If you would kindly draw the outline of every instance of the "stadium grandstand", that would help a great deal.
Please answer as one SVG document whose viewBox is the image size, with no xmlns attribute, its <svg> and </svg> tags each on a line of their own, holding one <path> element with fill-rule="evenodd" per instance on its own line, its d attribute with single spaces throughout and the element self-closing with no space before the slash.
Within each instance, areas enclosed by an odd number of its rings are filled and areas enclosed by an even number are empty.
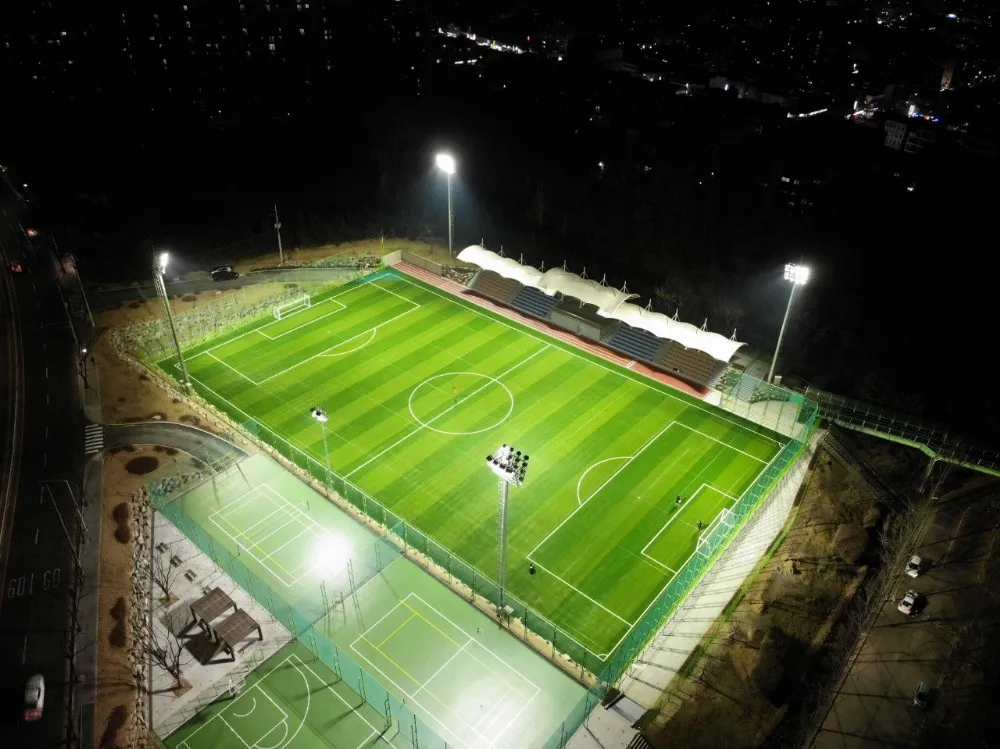
<svg viewBox="0 0 1000 749">
<path fill-rule="evenodd" d="M 559 268 L 542 271 L 474 244 L 461 251 L 457 258 L 480 268 L 466 286 L 474 293 L 587 339 L 697 386 L 710 388 L 717 386 L 727 366 L 738 349 L 745 344 L 687 323 L 633 303 L 637 295 Z"/>
</svg>

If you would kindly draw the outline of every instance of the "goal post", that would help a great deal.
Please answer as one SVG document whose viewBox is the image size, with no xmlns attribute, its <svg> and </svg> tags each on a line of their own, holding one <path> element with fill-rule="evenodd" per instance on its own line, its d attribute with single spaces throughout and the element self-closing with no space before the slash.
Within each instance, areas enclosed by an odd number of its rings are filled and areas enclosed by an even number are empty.
<svg viewBox="0 0 1000 749">
<path fill-rule="evenodd" d="M 295 312 L 311 307 L 311 300 L 308 294 L 304 294 L 291 299 L 291 300 L 273 307 L 273 314 L 276 319 L 279 320 Z"/>
<path fill-rule="evenodd" d="M 718 549 L 723 541 L 727 538 L 735 523 L 735 515 L 727 508 L 723 508 L 720 512 L 699 535 L 696 547 L 696 553 L 701 557 L 709 557 Z"/>
</svg>

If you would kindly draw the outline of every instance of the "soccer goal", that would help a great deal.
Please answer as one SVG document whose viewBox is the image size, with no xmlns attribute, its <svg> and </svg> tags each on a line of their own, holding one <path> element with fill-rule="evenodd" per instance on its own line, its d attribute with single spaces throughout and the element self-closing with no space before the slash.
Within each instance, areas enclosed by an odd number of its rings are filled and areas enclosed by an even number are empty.
<svg viewBox="0 0 1000 749">
<path fill-rule="evenodd" d="M 273 307 L 273 313 L 275 318 L 279 320 L 301 310 L 311 307 L 311 301 L 309 296 L 304 294 L 282 304 Z"/>
<path fill-rule="evenodd" d="M 696 552 L 699 556 L 706 557 L 710 556 L 717 550 L 733 528 L 735 521 L 735 517 L 728 508 L 723 508 L 719 514 L 699 535 L 696 547 Z"/>
</svg>

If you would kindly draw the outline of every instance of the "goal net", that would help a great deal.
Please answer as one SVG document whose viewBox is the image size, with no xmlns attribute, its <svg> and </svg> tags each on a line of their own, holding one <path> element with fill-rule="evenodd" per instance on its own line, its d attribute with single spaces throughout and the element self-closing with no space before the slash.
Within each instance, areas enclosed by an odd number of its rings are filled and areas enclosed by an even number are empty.
<svg viewBox="0 0 1000 749">
<path fill-rule="evenodd" d="M 273 313 L 275 318 L 279 320 L 303 309 L 311 307 L 311 301 L 309 295 L 301 295 L 287 302 L 273 307 Z"/>
<path fill-rule="evenodd" d="M 734 526 L 735 518 L 728 508 L 724 508 L 699 535 L 696 547 L 696 553 L 703 557 L 709 557 L 719 548 Z"/>
</svg>

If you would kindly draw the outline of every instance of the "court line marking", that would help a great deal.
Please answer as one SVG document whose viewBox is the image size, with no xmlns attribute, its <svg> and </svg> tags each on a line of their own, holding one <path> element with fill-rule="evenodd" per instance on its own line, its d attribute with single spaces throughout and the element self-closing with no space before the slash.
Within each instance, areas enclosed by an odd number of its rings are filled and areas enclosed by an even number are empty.
<svg viewBox="0 0 1000 749">
<path fill-rule="evenodd" d="M 415 617 L 415 614 L 411 612 L 409 616 L 397 627 L 387 636 L 377 644 L 376 643 L 376 648 L 379 648 L 394 636 Z"/>
<path fill-rule="evenodd" d="M 205 354 L 229 369 L 255 386 L 260 384 L 242 372 L 214 354 L 213 352 L 205 352 Z"/>
<path fill-rule="evenodd" d="M 419 433 L 466 401 L 512 372 L 530 361 L 538 355 L 550 348 L 552 344 L 548 344 L 519 361 L 500 374 L 489 378 L 486 383 L 470 393 L 461 400 L 451 405 L 435 416 L 421 423 L 412 431 L 347 473 L 343 475 L 343 479 L 348 479 L 353 475 L 407 440 Z"/>
<path fill-rule="evenodd" d="M 240 718 L 244 718 L 249 716 L 256 708 L 256 698 L 252 698 L 253 705 L 246 713 L 242 713 L 238 714 L 233 712 L 233 717 Z"/>
<path fill-rule="evenodd" d="M 481 723 L 495 711 L 498 707 L 502 706 L 507 696 L 510 693 L 511 689 L 508 685 L 507 689 L 499 699 L 495 700 L 490 709 L 474 724 L 474 728 L 478 729 Z M 492 724 L 491 723 L 487 723 L 487 727 Z"/>
<path fill-rule="evenodd" d="M 263 689 L 259 681 L 251 687 L 261 693 L 274 707 L 283 717 L 276 723 L 265 733 L 256 739 L 252 747 L 256 748 L 265 749 L 260 742 L 284 724 L 285 728 L 285 738 L 288 734 L 288 715 Z M 224 710 L 217 714 L 224 724 L 243 742 L 245 746 L 250 747 L 240 733 L 230 724 L 226 718 L 226 711 Z M 273 746 L 278 747 L 282 742 Z M 300 721 L 305 722 L 303 717 Z M 267 747 L 266 749 L 272 749 L 272 747 Z M 308 714 L 308 707 L 305 713 Z"/>
<path fill-rule="evenodd" d="M 248 554 L 259 564 L 287 588 L 292 587 L 282 575 L 277 573 L 270 565 L 260 559 L 251 549 L 246 547 L 241 544 L 224 528 L 219 523 L 213 516 L 210 520 L 214 525 L 240 548 Z M 284 570 L 285 574 L 291 575 L 290 571 Z M 275 562 L 276 567 L 281 565 Z M 259 549 L 257 551 L 264 551 Z"/>
<path fill-rule="evenodd" d="M 375 338 L 377 333 L 378 327 L 376 326 L 368 331 L 364 331 L 340 343 L 323 353 L 318 355 L 318 357 L 331 357 L 345 356 L 355 352 L 363 348 L 372 342 Z M 334 351 L 340 347 L 366 334 L 365 332 L 370 334 L 369 339 L 363 343 L 348 351 Z"/>
<path fill-rule="evenodd" d="M 432 286 L 417 283 L 405 273 L 397 271 L 400 280 L 430 294 L 463 307 L 481 317 L 514 330 L 528 337 L 541 341 L 553 339 L 565 344 L 568 348 L 556 347 L 570 355 L 618 375 L 635 383 L 662 394 L 689 407 L 709 413 L 713 418 L 732 423 L 738 428 L 744 430 L 761 439 L 772 442 L 780 447 L 786 444 L 757 432 L 742 424 L 723 418 L 720 414 L 729 413 L 720 407 L 715 407 L 719 413 L 708 409 L 697 401 L 690 403 L 673 392 L 671 387 L 665 384 L 666 390 L 656 387 L 641 375 L 629 376 L 630 371 L 623 367 L 613 368 L 584 356 L 570 344 L 552 336 L 539 337 L 540 331 L 519 324 L 513 325 L 514 321 L 497 313 L 501 320 L 485 313 L 482 307 L 472 304 L 454 294 L 445 295 Z"/>
<path fill-rule="evenodd" d="M 543 570 L 548 574 L 597 606 L 606 612 L 631 628 L 636 622 L 630 622 L 619 615 L 574 586 L 529 556 L 528 559 L 539 569 Z"/>
<path fill-rule="evenodd" d="M 271 336 L 263 332 L 263 329 L 283 321 L 282 319 L 275 319 L 251 332 L 259 332 L 266 338 L 273 341 L 291 333 L 295 332 L 315 322 L 348 309 L 348 306 L 339 301 L 336 295 L 319 302 L 315 305 L 311 304 L 303 309 L 294 312 L 284 319 L 300 314 L 306 310 L 310 310 L 323 304 L 333 302 L 339 305 L 338 309 L 331 311 L 320 316 L 304 322 L 294 327 L 287 331 Z"/>
<path fill-rule="evenodd" d="M 289 660 L 293 658 L 307 671 L 313 675 L 317 680 L 321 684 L 348 707 L 352 709 L 352 714 L 356 715 L 372 729 L 374 733 L 365 739 L 361 746 L 365 744 L 375 735 L 381 735 L 384 731 L 371 724 L 364 716 L 359 713 L 338 693 L 333 689 L 332 685 L 328 684 L 304 661 L 296 654 L 294 653 L 289 656 Z M 308 686 L 308 680 L 306 682 Z"/>
<path fill-rule="evenodd" d="M 609 457 L 592 464 L 582 473 L 578 481 L 576 489 L 576 495 L 579 507 L 585 503 L 580 497 L 580 491 L 582 482 L 591 470 L 604 463 L 616 460 L 630 460 L 631 456 L 616 456 L 612 457 Z M 604 486 L 598 487 L 598 489 L 587 498 L 588 500 Z"/>
<path fill-rule="evenodd" d="M 707 434 L 697 429 L 682 423 L 678 422 L 678 426 L 683 427 L 719 444 L 728 449 L 742 454 L 760 463 L 766 463 L 766 461 L 731 445 L 717 438 Z"/>
<path fill-rule="evenodd" d="M 450 657 L 414 692 L 414 696 L 427 687 L 444 669 L 464 652 L 466 647 L 473 641 L 471 639 L 465 643 Z M 474 726 L 470 725 L 473 730 L 476 730 Z"/>
</svg>

